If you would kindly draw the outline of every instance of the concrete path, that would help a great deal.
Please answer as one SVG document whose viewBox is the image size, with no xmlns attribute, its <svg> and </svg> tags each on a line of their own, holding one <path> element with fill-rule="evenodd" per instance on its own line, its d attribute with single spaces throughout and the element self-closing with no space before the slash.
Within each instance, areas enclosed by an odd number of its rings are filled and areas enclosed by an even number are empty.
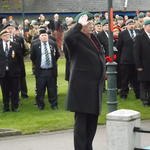
<svg viewBox="0 0 150 150">
<path fill-rule="evenodd" d="M 55 132 L 45 133 L 29 135 L 21 136 L 16 136 L 10 137 L 0 138 L 0 150 L 74 150 L 73 147 L 73 130 L 71 129 L 72 130 L 67 130 Z M 93 145 L 94 149 L 92 150 L 106 150 L 107 141 L 106 136 L 106 127 L 104 126 L 98 126 L 97 132 L 95 138 Z M 142 140 L 142 146 L 149 146 L 150 144 L 150 134 L 142 134 L 144 133 L 141 134 Z M 146 121 L 142 121 L 142 127 L 145 128 L 150 129 L 150 120 Z"/>
</svg>

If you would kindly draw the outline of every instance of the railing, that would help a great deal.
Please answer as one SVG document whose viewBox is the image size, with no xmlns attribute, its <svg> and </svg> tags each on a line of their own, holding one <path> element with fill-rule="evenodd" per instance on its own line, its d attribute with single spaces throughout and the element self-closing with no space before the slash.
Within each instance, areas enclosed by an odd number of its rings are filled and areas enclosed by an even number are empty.
<svg viewBox="0 0 150 150">
<path fill-rule="evenodd" d="M 139 127 L 134 127 L 133 132 L 146 133 L 150 133 L 150 131 L 145 129 L 143 129 Z M 148 149 L 138 148 L 134 148 L 134 150 L 150 150 Z"/>
</svg>

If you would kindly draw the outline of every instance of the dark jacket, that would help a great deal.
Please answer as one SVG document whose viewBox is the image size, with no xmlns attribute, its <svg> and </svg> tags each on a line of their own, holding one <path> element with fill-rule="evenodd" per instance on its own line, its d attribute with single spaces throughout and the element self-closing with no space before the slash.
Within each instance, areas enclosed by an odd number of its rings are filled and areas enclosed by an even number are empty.
<svg viewBox="0 0 150 150">
<path fill-rule="evenodd" d="M 147 32 L 143 32 L 142 34 L 137 36 L 135 40 L 134 51 L 134 56 L 136 67 L 137 68 L 143 68 L 143 71 L 138 71 L 138 80 L 143 81 L 150 81 L 150 40 L 147 34 L 145 33 Z"/>
<path fill-rule="evenodd" d="M 100 43 L 102 44 L 105 51 L 105 56 L 109 56 L 109 49 L 108 38 L 105 32 L 103 31 L 99 33 L 98 33 L 97 37 Z"/>
<path fill-rule="evenodd" d="M 120 31 L 119 35 L 117 48 L 118 50 L 119 63 L 122 64 L 134 64 L 135 62 L 134 63 L 133 50 L 134 40 L 132 39 L 128 30 L 125 30 L 121 32 Z M 136 29 L 135 31 L 137 36 L 139 33 Z"/>
<path fill-rule="evenodd" d="M 21 73 L 21 65 L 20 67 L 21 61 L 21 55 L 19 51 L 18 46 L 16 43 L 12 42 L 10 42 L 10 47 L 8 55 L 8 60 L 9 76 L 12 77 L 19 77 Z M 4 77 L 6 72 L 7 58 L 4 51 L 3 44 L 2 40 L 0 40 L 0 78 L 3 78 Z"/>
<path fill-rule="evenodd" d="M 31 45 L 31 55 L 30 57 L 32 61 L 35 66 L 35 74 L 36 76 L 40 76 L 41 70 L 40 65 L 41 67 L 41 42 L 39 41 L 35 42 L 33 42 L 35 43 Z M 57 77 L 57 59 L 58 59 L 60 55 L 59 56 L 58 50 L 56 44 L 56 43 L 51 40 L 49 40 L 49 45 L 52 46 L 51 57 L 52 55 L 53 70 L 52 68 L 53 72 L 53 76 L 56 77 Z"/>
<path fill-rule="evenodd" d="M 25 56 L 29 53 L 25 48 L 24 39 L 22 37 L 18 36 L 13 36 L 13 41 L 17 43 L 15 44 L 18 44 L 19 50 L 21 54 L 21 76 L 24 77 L 26 76 L 25 66 L 24 61 L 24 56 Z"/>
<path fill-rule="evenodd" d="M 91 35 L 91 37 L 93 40 L 95 44 L 84 34 L 80 31 L 83 25 L 77 24 L 70 30 L 68 32 L 65 37 L 65 42 L 67 45 L 69 51 L 70 63 L 70 70 L 69 87 L 67 103 L 67 109 L 74 112 L 78 112 L 94 114 L 99 114 L 101 110 L 102 93 L 104 76 L 105 68 L 104 53 L 101 48 L 101 46 L 98 41 L 95 37 Z"/>
</svg>

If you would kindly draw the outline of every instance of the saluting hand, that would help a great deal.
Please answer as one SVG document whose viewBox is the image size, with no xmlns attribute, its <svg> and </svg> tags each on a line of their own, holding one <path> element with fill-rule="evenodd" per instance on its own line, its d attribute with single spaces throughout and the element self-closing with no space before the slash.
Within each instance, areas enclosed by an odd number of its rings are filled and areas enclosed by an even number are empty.
<svg viewBox="0 0 150 150">
<path fill-rule="evenodd" d="M 88 23 L 88 17 L 85 13 L 85 15 L 83 15 L 79 18 L 78 23 L 79 23 L 83 26 L 87 25 Z"/>
</svg>

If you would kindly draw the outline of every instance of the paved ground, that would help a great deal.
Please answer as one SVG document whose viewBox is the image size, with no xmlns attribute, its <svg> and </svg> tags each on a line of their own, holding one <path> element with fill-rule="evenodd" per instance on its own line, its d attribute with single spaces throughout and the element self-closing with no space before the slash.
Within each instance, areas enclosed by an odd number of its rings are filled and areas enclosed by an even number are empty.
<svg viewBox="0 0 150 150">
<path fill-rule="evenodd" d="M 10 137 L 0 138 L 0 150 L 73 150 L 73 130 L 66 130 L 62 131 L 55 132 L 36 134 L 32 135 L 18 136 Z M 98 128 L 96 136 L 94 142 L 94 150 L 106 150 L 106 145 L 107 141 L 106 136 L 106 127 L 104 126 L 98 126 Z M 142 140 L 142 147 L 150 145 L 150 134 L 141 134 Z M 150 129 L 150 120 L 148 121 L 142 121 L 142 127 Z"/>
</svg>

